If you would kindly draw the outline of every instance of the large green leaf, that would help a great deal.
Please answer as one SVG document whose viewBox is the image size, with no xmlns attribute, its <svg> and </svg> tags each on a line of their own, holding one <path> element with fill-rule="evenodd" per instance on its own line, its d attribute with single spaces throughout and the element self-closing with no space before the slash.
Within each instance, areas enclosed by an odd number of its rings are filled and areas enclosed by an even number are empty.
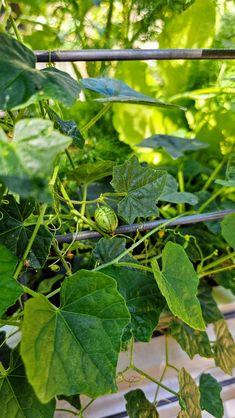
<svg viewBox="0 0 235 418">
<path fill-rule="evenodd" d="M 23 290 L 19 283 L 12 277 L 16 266 L 17 260 L 15 256 L 4 246 L 0 243 L 0 317 L 4 313 L 9 306 L 13 305 L 18 298 L 23 294 Z"/>
<path fill-rule="evenodd" d="M 2 130 L 0 130 L 0 178 L 9 189 L 14 192 L 19 194 L 23 197 L 32 197 L 38 200 L 47 201 L 51 200 L 50 194 L 48 188 L 48 180 L 53 168 L 53 163 L 57 155 L 64 150 L 70 145 L 71 141 L 69 137 L 65 136 L 53 129 L 53 122 L 42 119 L 23 119 L 16 123 L 12 142 L 8 142 L 8 139 Z"/>
<path fill-rule="evenodd" d="M 213 323 L 217 321 L 223 317 L 212 295 L 212 286 L 208 285 L 206 281 L 201 280 L 200 283 L 198 290 L 198 295 L 197 295 L 201 306 L 203 318 L 206 324 Z"/>
<path fill-rule="evenodd" d="M 163 148 L 169 153 L 172 158 L 176 159 L 180 157 L 184 156 L 186 151 L 195 151 L 206 148 L 210 145 L 195 139 L 189 139 L 178 137 L 166 135 L 154 135 L 145 139 L 145 140 L 138 144 L 138 146 L 143 147 L 158 149 L 159 148 Z"/>
<path fill-rule="evenodd" d="M 33 387 L 39 399 L 43 402 L 47 402 L 57 394 L 62 394 L 68 396 L 79 393 L 94 397 L 110 392 L 116 391 L 116 368 L 123 330 L 129 322 L 129 314 L 122 296 L 117 292 L 115 280 L 99 272 L 80 270 L 63 282 L 61 292 L 61 308 L 55 307 L 42 295 L 28 301 L 25 306 L 25 317 L 23 325 L 21 351 L 29 381 Z"/>
<path fill-rule="evenodd" d="M 125 267 L 119 267 L 109 266 L 101 271 L 115 279 L 117 283 L 118 290 L 126 301 L 127 306 L 131 315 L 131 322 L 126 329 L 124 336 L 127 341 L 131 336 L 132 333 L 136 340 L 145 342 L 149 341 L 158 323 L 160 315 L 166 304 L 165 300 L 162 296 L 152 275 L 142 271 Z"/>
<path fill-rule="evenodd" d="M 158 214 L 156 202 L 160 196 L 164 187 L 166 180 L 166 171 L 158 170 L 147 167 L 141 167 L 136 156 L 133 157 L 120 166 L 114 167 L 113 172 L 113 179 L 111 184 L 116 192 L 123 193 L 124 195 L 118 205 L 118 213 L 127 223 L 133 223 L 136 217 L 146 217 Z"/>
<path fill-rule="evenodd" d="M 54 399 L 49 402 L 50 403 L 44 404 L 40 403 L 26 377 L 24 367 L 21 359 L 17 351 L 13 353 L 12 365 L 5 375 L 0 375 L 0 402 L 1 418 L 53 418 L 56 404 Z"/>
<path fill-rule="evenodd" d="M 34 210 L 34 202 L 27 200 L 21 199 L 18 204 L 12 195 L 7 195 L 4 199 L 6 203 L 3 202 L 0 209 L 2 216 L 0 224 L 0 243 L 4 244 L 11 252 L 21 258 L 23 255 L 35 226 L 30 224 L 29 217 Z M 50 248 L 53 236 L 43 225 L 41 225 L 35 238 L 28 256 L 28 262 L 30 267 L 37 269 L 43 266 L 47 258 Z"/>
<path fill-rule="evenodd" d="M 235 343 L 226 323 L 223 318 L 215 323 L 214 327 L 216 335 L 216 341 L 214 345 L 215 364 L 219 367 L 226 373 L 232 375 L 233 368 L 235 367 Z"/>
<path fill-rule="evenodd" d="M 162 273 L 160 270 L 156 259 L 152 260 L 152 266 L 155 278 L 162 293 L 166 299 L 169 307 L 173 314 L 181 319 L 193 328 L 200 330 L 205 330 L 205 325 L 203 319 L 199 301 L 196 296 L 199 279 L 194 269 L 183 248 L 179 245 L 172 242 L 168 242 L 165 247 L 162 254 Z"/>
<path fill-rule="evenodd" d="M 225 239 L 228 243 L 229 245 L 235 249 L 235 213 L 231 213 L 231 214 L 226 215 L 222 222 L 221 221 L 221 226 L 222 234 Z"/>
<path fill-rule="evenodd" d="M 187 413 L 189 418 L 200 418 L 202 417 L 200 405 L 200 392 L 195 382 L 189 373 L 183 368 L 181 368 L 179 372 L 179 379 L 180 395 L 183 400 L 185 404 L 185 414 L 186 412 Z"/>
<path fill-rule="evenodd" d="M 159 416 L 155 406 L 147 399 L 144 393 L 141 389 L 134 389 L 136 390 L 132 390 L 124 395 L 125 398 L 127 402 L 126 405 L 126 409 L 127 413 L 130 418 L 158 418 Z"/>
<path fill-rule="evenodd" d="M 101 78 L 85 78 L 79 81 L 84 88 L 100 94 L 106 97 L 102 98 L 96 99 L 96 101 L 104 102 L 123 103 L 127 103 L 142 104 L 152 106 L 172 108 L 173 107 L 180 107 L 169 103 L 165 103 L 159 100 L 149 96 L 147 96 L 133 89 L 126 84 L 122 81 L 105 77 Z"/>
<path fill-rule="evenodd" d="M 66 105 L 71 105 L 78 96 L 81 90 L 77 82 L 68 74 L 53 68 L 47 68 L 41 71 L 35 69 L 36 59 L 33 52 L 15 39 L 3 33 L 0 33 L 0 54 L 1 58 L 0 77 L 0 109 L 11 109 L 25 103 L 34 96 L 34 100 L 41 100 L 44 98 L 50 98 L 60 101 Z"/>
<path fill-rule="evenodd" d="M 114 259 L 121 254 L 126 250 L 126 240 L 125 238 L 115 237 L 111 239 L 110 238 L 106 238 L 102 237 L 96 244 L 92 254 L 101 264 L 108 262 Z M 120 261 L 128 261 L 134 263 L 136 262 L 136 260 L 128 255 L 127 253 Z"/>
<path fill-rule="evenodd" d="M 221 418 L 224 416 L 224 412 L 223 403 L 220 396 L 220 393 L 222 389 L 221 385 L 217 381 L 214 377 L 209 374 L 203 373 L 200 377 L 199 387 L 201 396 L 200 403 L 202 409 L 208 412 L 216 418 Z"/>
<path fill-rule="evenodd" d="M 173 319 L 170 323 L 170 330 L 172 337 L 174 337 L 181 347 L 188 355 L 191 359 L 197 354 L 203 357 L 210 358 L 214 356 L 211 349 L 209 340 L 206 332 L 202 331 L 195 330 L 190 327 L 186 324 L 179 320 Z"/>
</svg>

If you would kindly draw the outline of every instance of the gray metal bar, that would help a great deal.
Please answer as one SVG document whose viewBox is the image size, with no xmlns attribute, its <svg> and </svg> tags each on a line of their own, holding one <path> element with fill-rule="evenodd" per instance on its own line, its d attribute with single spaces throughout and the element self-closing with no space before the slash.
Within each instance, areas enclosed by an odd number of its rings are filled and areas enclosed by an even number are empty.
<svg viewBox="0 0 235 418">
<path fill-rule="evenodd" d="M 196 215 L 191 215 L 182 217 L 178 219 L 174 220 L 167 225 L 169 226 L 177 226 L 190 224 L 220 219 L 227 215 L 231 213 L 235 213 L 235 210 L 225 210 L 221 211 L 213 212 Z M 160 220 L 146 222 L 139 224 L 123 225 L 113 232 L 115 234 L 127 233 L 136 232 L 137 230 L 142 231 L 151 230 L 157 226 L 163 224 L 170 219 L 162 219 Z M 98 238 L 102 235 L 95 231 L 83 231 L 77 234 L 56 235 L 56 238 L 59 243 L 68 243 L 74 240 L 84 240 Z"/>
<path fill-rule="evenodd" d="M 189 60 L 230 60 L 235 59 L 235 49 L 124 49 L 120 50 L 98 49 L 87 49 L 83 50 L 48 51 L 34 51 L 38 62 L 46 62 L 50 61 L 55 62 L 64 62 L 87 61 L 118 61 L 127 60 L 125 61 L 134 60 L 182 60 L 180 59 Z"/>
</svg>

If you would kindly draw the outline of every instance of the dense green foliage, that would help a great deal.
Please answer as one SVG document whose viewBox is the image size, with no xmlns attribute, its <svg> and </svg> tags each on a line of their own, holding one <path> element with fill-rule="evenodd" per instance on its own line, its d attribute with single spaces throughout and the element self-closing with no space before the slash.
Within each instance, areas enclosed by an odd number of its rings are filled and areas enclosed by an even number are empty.
<svg viewBox="0 0 235 418">
<path fill-rule="evenodd" d="M 214 296 L 214 288 L 226 288 L 235 296 L 234 273 L 235 247 L 235 187 L 234 84 L 235 68 L 232 62 L 175 61 L 143 62 L 49 64 L 43 67 L 36 64 L 34 49 L 68 49 L 112 47 L 143 47 L 147 41 L 152 47 L 173 48 L 231 47 L 235 36 L 231 22 L 235 15 L 233 1 L 197 0 L 163 0 L 38 1 L 22 0 L 8 5 L 5 0 L 1 4 L 0 27 L 0 324 L 20 329 L 15 349 L 9 343 L 9 336 L 1 337 L 0 352 L 0 408 L 2 418 L 49 418 L 54 416 L 57 400 L 64 399 L 70 403 L 75 416 L 83 417 L 84 410 L 99 396 L 117 391 L 120 378 L 131 370 L 156 384 L 155 401 L 150 402 L 141 389 L 133 388 L 125 396 L 127 413 L 132 418 L 158 417 L 158 390 L 161 385 L 178 398 L 180 411 L 178 417 L 201 417 L 204 409 L 217 418 L 223 417 L 220 384 L 210 375 L 202 372 L 197 382 L 184 368 L 179 369 L 168 361 L 168 340 L 173 337 L 191 359 L 196 355 L 210 359 L 227 374 L 232 374 L 235 363 L 235 343 Z M 149 342 L 156 330 L 165 336 L 166 360 L 163 376 L 150 376 L 133 363 L 134 341 Z M 169 219 L 223 209 L 232 209 L 224 219 L 174 227 L 169 225 Z M 179 388 L 177 392 L 161 383 L 168 367 L 178 372 Z M 117 372 L 118 355 L 123 350 L 129 350 L 130 363 L 125 370 Z M 92 230 L 99 232 L 97 239 L 76 240 L 74 234 Z M 165 222 L 146 233 L 142 229 L 142 223 L 162 218 Z M 124 234 L 115 228 L 136 222 L 134 232 Z M 208 324 L 214 324 L 214 339 L 208 337 Z M 92 399 L 88 404 L 80 401 L 80 394 Z M 57 236 L 73 237 L 62 244 Z"/>
</svg>

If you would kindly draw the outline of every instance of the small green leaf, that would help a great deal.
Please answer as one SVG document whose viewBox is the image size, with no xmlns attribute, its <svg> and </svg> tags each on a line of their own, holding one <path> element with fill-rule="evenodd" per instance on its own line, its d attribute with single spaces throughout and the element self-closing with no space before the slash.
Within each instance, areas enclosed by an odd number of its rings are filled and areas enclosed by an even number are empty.
<svg viewBox="0 0 235 418">
<path fill-rule="evenodd" d="M 17 281 L 12 277 L 17 263 L 17 258 L 4 246 L 0 243 L 0 316 L 2 316 L 8 307 L 14 304 L 19 297 L 23 294 L 23 289 Z"/>
<path fill-rule="evenodd" d="M 63 282 L 61 290 L 61 307 L 57 308 L 53 305 L 42 295 L 29 300 L 25 305 L 25 314 L 22 333 L 21 351 L 29 381 L 41 402 L 47 402 L 58 394 L 69 396 L 79 393 L 84 394 L 93 398 L 108 393 L 116 391 L 116 369 L 122 334 L 130 319 L 123 297 L 117 292 L 115 280 L 99 272 L 80 270 Z"/>
<path fill-rule="evenodd" d="M 145 342 L 149 341 L 158 323 L 160 315 L 165 306 L 165 300 L 162 296 L 154 279 L 153 275 L 136 269 L 132 269 L 125 267 L 119 267 L 109 266 L 101 271 L 115 279 L 117 283 L 118 290 L 125 300 L 131 316 L 131 321 L 124 333 L 125 340 L 131 339 L 130 338 L 133 333 L 136 340 Z"/>
<path fill-rule="evenodd" d="M 6 375 L 0 375 L 0 402 L 1 418 L 11 418 L 15 417 L 20 418 L 53 418 L 56 404 L 54 399 L 46 404 L 41 404 L 27 380 L 24 367 L 21 359 L 18 353 L 18 349 L 13 353 L 12 364 Z"/>
<path fill-rule="evenodd" d="M 180 395 L 183 400 L 184 401 L 186 406 L 185 413 L 187 413 L 189 418 L 200 418 L 202 417 L 200 405 L 200 392 L 194 380 L 188 372 L 183 368 L 181 368 L 179 372 L 179 379 Z M 187 415 L 183 414 L 182 417 L 187 417 Z"/>
<path fill-rule="evenodd" d="M 222 235 L 229 245 L 235 250 L 235 213 L 231 213 L 231 214 L 226 215 L 221 223 L 221 225 Z"/>
<path fill-rule="evenodd" d="M 171 108 L 180 108 L 180 106 L 168 103 L 165 103 L 159 100 L 142 94 L 138 92 L 130 87 L 125 83 L 119 80 L 105 77 L 101 78 L 85 78 L 79 81 L 84 88 L 105 96 L 106 97 L 97 99 L 95 100 L 101 102 L 125 103 L 142 104 L 152 106 Z"/>
<path fill-rule="evenodd" d="M 170 328 L 171 336 L 174 337 L 181 347 L 188 355 L 192 359 L 197 354 L 203 357 L 210 358 L 214 356 L 211 349 L 209 340 L 206 332 L 202 331 L 195 330 L 190 327 L 186 324 L 179 320 L 173 319 L 170 323 Z"/>
<path fill-rule="evenodd" d="M 220 395 L 222 388 L 215 378 L 208 374 L 203 373 L 200 377 L 199 387 L 201 396 L 200 404 L 201 404 L 201 410 L 205 410 L 216 418 L 223 418 L 224 414 L 223 402 L 222 401 Z"/>
<path fill-rule="evenodd" d="M 0 207 L 2 218 L 0 224 L 0 243 L 4 244 L 11 252 L 21 258 L 23 255 L 34 229 L 34 225 L 27 225 L 27 220 L 34 210 L 35 205 L 33 201 L 22 199 L 21 198 L 18 204 L 12 195 L 5 195 L 4 201 Z M 53 236 L 43 225 L 41 225 L 35 238 L 28 256 L 28 260 L 30 267 L 37 269 L 38 268 L 43 267 L 48 256 Z"/>
<path fill-rule="evenodd" d="M 79 184 L 89 184 L 106 177 L 111 175 L 113 170 L 114 165 L 115 167 L 115 162 L 106 160 L 108 161 L 99 161 L 90 163 L 82 164 L 81 164 L 72 171 L 68 172 L 68 177 L 74 179 L 72 180 L 76 180 Z"/>
<path fill-rule="evenodd" d="M 164 148 L 171 157 L 175 159 L 182 157 L 186 151 L 195 151 L 207 148 L 210 144 L 194 139 L 189 139 L 178 137 L 166 135 L 154 135 L 146 139 L 138 144 L 138 146 L 143 147 L 158 149 L 159 148 Z"/>
<path fill-rule="evenodd" d="M 134 389 L 136 390 L 132 390 L 124 395 L 125 398 L 127 402 L 126 405 L 126 409 L 127 413 L 130 418 L 156 418 L 160 417 L 155 407 L 146 397 L 144 393 L 141 389 Z"/>
<path fill-rule="evenodd" d="M 198 289 L 198 295 L 197 295 L 201 306 L 203 318 L 207 325 L 208 324 L 213 323 L 217 321 L 223 317 L 212 295 L 212 286 L 208 285 L 206 281 L 201 280 Z"/>
<path fill-rule="evenodd" d="M 83 148 L 84 143 L 84 139 L 81 133 L 77 127 L 77 125 L 74 121 L 70 120 L 65 121 L 62 119 L 60 117 L 52 108 L 46 105 L 44 105 L 50 118 L 54 123 L 55 130 L 56 129 L 58 129 L 61 133 L 70 137 L 73 139 L 73 144 L 79 148 Z"/>
<path fill-rule="evenodd" d="M 232 371 L 235 366 L 235 343 L 226 323 L 222 318 L 214 324 L 214 326 L 216 337 L 216 341 L 214 345 L 215 364 L 219 367 L 226 373 L 232 375 Z"/>
<path fill-rule="evenodd" d="M 99 262 L 101 264 L 108 262 L 114 259 L 121 254 L 126 250 L 126 239 L 124 238 L 115 237 L 112 239 L 102 237 L 96 244 L 94 249 L 92 253 L 93 255 Z M 127 254 L 119 261 L 126 262 L 136 262 L 136 260 Z"/>
<path fill-rule="evenodd" d="M 48 188 L 48 181 L 53 169 L 53 163 L 57 155 L 64 150 L 70 145 L 71 141 L 69 137 L 65 136 L 53 129 L 53 122 L 42 119 L 23 119 L 16 123 L 12 142 L 9 142 L 4 132 L 0 129 L 0 178 L 3 182 L 11 191 L 21 195 L 23 197 L 32 197 L 41 201 L 50 201 L 51 197 Z"/>
<path fill-rule="evenodd" d="M 181 319 L 193 328 L 200 330 L 205 330 L 205 325 L 203 319 L 199 301 L 196 296 L 199 279 L 187 255 L 181 246 L 172 242 L 168 242 L 165 247 L 162 253 L 162 273 L 160 270 L 156 260 L 152 260 L 152 266 L 155 278 L 157 282 L 161 292 L 166 299 L 169 307 L 173 314 Z"/>
<path fill-rule="evenodd" d="M 133 157 L 120 166 L 114 167 L 113 172 L 113 179 L 111 184 L 116 192 L 122 193 L 126 196 L 118 203 L 118 213 L 127 223 L 133 223 L 136 217 L 146 217 L 158 214 L 156 202 L 159 198 L 163 190 L 166 180 L 166 171 L 158 170 L 147 167 L 141 167 L 136 156 Z"/>
<path fill-rule="evenodd" d="M 178 192 L 178 184 L 174 177 L 168 174 L 167 173 L 167 178 L 165 186 L 161 195 L 158 200 L 179 204 L 180 203 L 187 203 L 191 205 L 194 205 L 198 203 L 198 197 L 195 195 L 191 193 L 185 192 Z"/>
</svg>

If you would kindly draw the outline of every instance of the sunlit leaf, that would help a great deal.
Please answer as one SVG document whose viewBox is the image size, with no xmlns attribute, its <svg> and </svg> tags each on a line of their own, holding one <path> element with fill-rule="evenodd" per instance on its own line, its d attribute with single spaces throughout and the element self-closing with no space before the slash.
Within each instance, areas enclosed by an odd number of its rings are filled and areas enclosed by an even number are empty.
<svg viewBox="0 0 235 418">
<path fill-rule="evenodd" d="M 38 397 L 43 402 L 47 402 L 57 394 L 62 394 L 66 396 L 82 393 L 92 397 L 96 397 L 106 393 L 115 392 L 117 389 L 115 380 L 118 355 L 120 348 L 122 333 L 129 321 L 129 314 L 123 298 L 116 289 L 116 281 L 100 272 L 81 270 L 64 280 L 61 290 L 61 307 L 57 308 L 49 302 L 47 298 L 41 295 L 28 301 L 25 306 L 25 314 L 22 335 L 21 352 L 26 368 L 28 378 Z"/>
<path fill-rule="evenodd" d="M 226 323 L 223 318 L 215 323 L 214 327 L 216 336 L 216 341 L 214 345 L 215 363 L 220 368 L 226 373 L 232 375 L 233 368 L 235 367 L 235 343 Z"/>
<path fill-rule="evenodd" d="M 200 418 L 202 417 L 200 404 L 200 392 L 194 380 L 188 372 L 183 368 L 181 368 L 179 372 L 179 378 L 180 394 L 186 406 L 185 411 L 188 415 L 188 417 L 193 418 Z M 187 415 L 183 415 L 183 417 L 187 417 Z"/>
<path fill-rule="evenodd" d="M 162 271 L 160 271 L 157 261 L 153 258 L 152 262 L 152 266 L 155 278 L 157 282 L 161 292 L 166 299 L 169 307 L 173 314 L 181 319 L 191 327 L 200 330 L 205 330 L 205 325 L 203 319 L 199 301 L 196 296 L 199 279 L 194 269 L 183 248 L 179 245 L 172 242 L 168 242 L 165 247 L 162 253 Z"/>
</svg>

